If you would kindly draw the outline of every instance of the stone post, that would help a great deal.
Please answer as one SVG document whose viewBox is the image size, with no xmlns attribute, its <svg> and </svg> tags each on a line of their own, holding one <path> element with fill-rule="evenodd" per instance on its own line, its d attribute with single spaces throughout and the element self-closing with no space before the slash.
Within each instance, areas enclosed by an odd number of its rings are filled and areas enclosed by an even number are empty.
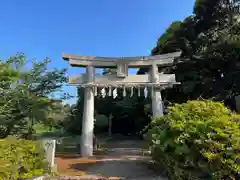
<svg viewBox="0 0 240 180">
<path fill-rule="evenodd" d="M 92 156 L 93 154 L 93 140 L 94 134 L 93 136 L 94 122 L 94 88 L 92 87 L 87 87 L 85 88 L 84 97 L 84 108 L 82 124 L 81 146 L 81 155 L 84 156 Z M 94 80 L 95 70 L 93 66 L 87 66 L 86 69 L 86 74 L 89 83 L 94 82 Z"/>
<path fill-rule="evenodd" d="M 153 117 L 163 116 L 163 104 L 161 94 L 161 89 L 159 88 L 153 88 L 152 101 L 152 111 Z M 153 64 L 151 70 L 152 83 L 156 83 L 159 82 L 159 78 L 158 67 L 156 64 Z"/>
<path fill-rule="evenodd" d="M 42 144 L 45 151 L 45 156 L 48 162 L 50 167 L 53 168 L 54 168 L 55 164 L 55 154 L 56 144 L 56 140 L 50 139 L 47 139 L 43 140 Z"/>
</svg>

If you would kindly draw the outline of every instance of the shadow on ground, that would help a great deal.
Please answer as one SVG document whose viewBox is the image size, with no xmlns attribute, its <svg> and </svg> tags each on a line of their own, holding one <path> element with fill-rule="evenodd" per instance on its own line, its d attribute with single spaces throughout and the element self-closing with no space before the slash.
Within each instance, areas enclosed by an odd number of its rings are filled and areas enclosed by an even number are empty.
<svg viewBox="0 0 240 180">
<path fill-rule="evenodd" d="M 95 163 L 86 165 L 87 164 L 80 163 L 72 164 L 71 167 L 73 169 L 88 172 L 88 175 L 92 175 L 104 177 L 109 177 L 107 178 L 113 177 L 121 179 L 140 179 L 138 178 L 144 179 L 148 179 L 149 177 L 153 178 L 155 173 L 149 170 L 143 169 L 144 163 L 143 165 L 144 161 L 143 160 L 139 160 L 139 157 L 130 156 L 126 157 L 127 156 L 122 156 L 120 157 L 105 157 L 104 159 L 98 160 Z"/>
<path fill-rule="evenodd" d="M 146 162 L 149 162 L 150 158 L 149 156 L 145 156 L 142 148 L 143 142 L 141 141 L 125 140 L 121 141 L 122 140 L 118 141 L 106 143 L 105 147 L 107 148 L 106 154 L 101 155 L 101 154 L 95 156 L 90 158 L 82 158 L 77 154 L 67 154 L 59 156 L 56 159 L 58 170 L 63 173 L 72 173 L 73 176 L 80 172 L 84 175 L 84 173 L 91 176 L 97 176 L 107 178 L 125 179 L 148 180 L 153 180 L 155 179 L 162 180 L 158 174 L 147 168 Z"/>
</svg>

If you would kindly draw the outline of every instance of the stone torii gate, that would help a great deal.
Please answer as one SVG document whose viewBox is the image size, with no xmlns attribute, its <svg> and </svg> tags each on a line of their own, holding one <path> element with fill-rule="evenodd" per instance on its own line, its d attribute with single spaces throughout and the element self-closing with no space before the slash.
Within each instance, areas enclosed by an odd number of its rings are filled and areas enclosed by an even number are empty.
<svg viewBox="0 0 240 180">
<path fill-rule="evenodd" d="M 167 65 L 172 64 L 175 58 L 180 56 L 181 52 L 172 53 L 153 56 L 125 57 L 122 58 L 110 57 L 82 56 L 78 55 L 62 54 L 63 59 L 68 61 L 71 66 L 78 67 L 82 67 L 86 68 L 86 74 L 81 75 L 79 76 L 69 77 L 69 85 L 73 85 L 85 88 L 84 95 L 84 108 L 82 126 L 81 152 L 82 156 L 93 156 L 93 140 L 94 118 L 94 96 L 96 96 L 98 92 L 98 88 L 102 88 L 102 93 L 106 95 L 105 89 L 109 90 L 108 95 L 111 96 L 112 94 L 112 89 L 114 89 L 113 93 L 117 93 L 117 88 L 123 88 L 123 96 L 127 95 L 126 94 L 126 88 L 131 88 L 131 95 L 133 92 L 133 88 L 139 88 L 139 96 L 140 94 L 140 88 L 146 88 L 151 91 L 152 101 L 152 109 L 153 117 L 159 116 L 163 116 L 163 107 L 161 93 L 161 89 L 169 87 L 172 87 L 173 84 L 178 84 L 175 79 L 175 74 L 163 74 L 162 72 L 158 73 L 158 67 Z M 117 75 L 95 75 L 95 68 L 117 68 Z M 147 74 L 141 75 L 128 75 L 128 68 L 140 68 L 147 67 L 152 70 Z"/>
</svg>

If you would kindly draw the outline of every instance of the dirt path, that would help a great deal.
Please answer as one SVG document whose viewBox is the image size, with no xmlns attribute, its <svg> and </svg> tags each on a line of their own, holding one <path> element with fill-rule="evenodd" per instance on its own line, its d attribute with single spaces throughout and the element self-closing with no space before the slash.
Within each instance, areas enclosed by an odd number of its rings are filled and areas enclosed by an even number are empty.
<svg viewBox="0 0 240 180">
<path fill-rule="evenodd" d="M 76 170 L 83 171 L 87 172 L 88 176 L 84 176 L 80 179 L 96 179 L 100 177 L 104 179 L 117 179 L 140 180 L 165 180 L 160 177 L 152 171 L 148 169 L 144 162 L 148 161 L 150 157 L 143 156 L 143 152 L 141 148 L 143 142 L 132 140 L 121 140 L 123 141 L 111 142 L 107 143 L 105 146 L 107 149 L 108 154 L 101 156 L 94 157 L 96 161 L 94 163 L 90 163 L 87 167 L 80 163 L 75 163 L 71 164 L 71 168 Z"/>
</svg>

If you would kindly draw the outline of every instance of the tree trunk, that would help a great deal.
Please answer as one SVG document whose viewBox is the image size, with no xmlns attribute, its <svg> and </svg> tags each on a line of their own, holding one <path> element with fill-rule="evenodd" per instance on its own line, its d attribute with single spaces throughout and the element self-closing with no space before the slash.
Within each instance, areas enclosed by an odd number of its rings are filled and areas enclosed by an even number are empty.
<svg viewBox="0 0 240 180">
<path fill-rule="evenodd" d="M 108 119 L 108 136 L 111 137 L 112 135 L 112 118 L 110 116 Z"/>
</svg>

